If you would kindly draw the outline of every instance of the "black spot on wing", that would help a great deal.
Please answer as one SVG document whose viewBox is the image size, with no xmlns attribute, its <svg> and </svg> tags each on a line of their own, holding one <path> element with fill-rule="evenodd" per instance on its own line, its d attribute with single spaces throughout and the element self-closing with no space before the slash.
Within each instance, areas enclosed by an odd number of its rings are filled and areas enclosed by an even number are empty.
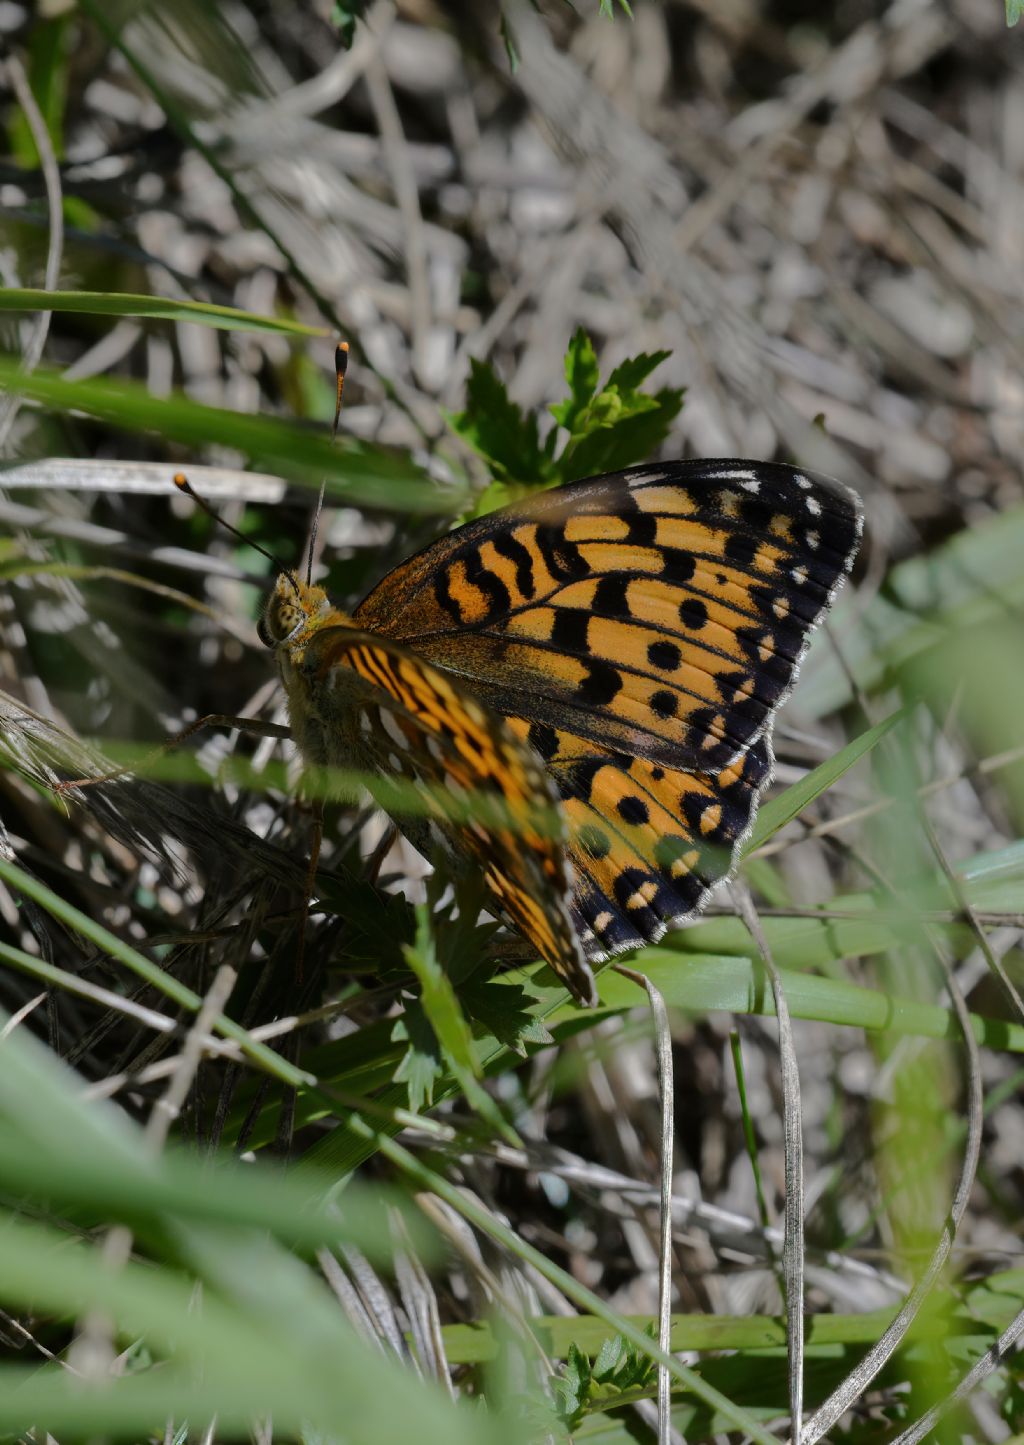
<svg viewBox="0 0 1024 1445">
<path fill-rule="evenodd" d="M 728 560 L 742 567 L 748 567 L 752 564 L 758 548 L 758 539 L 740 531 L 732 531 L 724 543 L 724 554 Z"/>
<path fill-rule="evenodd" d="M 649 821 L 649 808 L 642 798 L 627 793 L 619 801 L 617 805 L 618 812 L 626 823 L 637 826 L 645 824 Z"/>
<path fill-rule="evenodd" d="M 601 577 L 596 585 L 593 603 L 593 612 L 597 615 L 614 619 L 623 619 L 631 616 L 628 601 L 628 578 L 621 574 L 608 574 Z"/>
<path fill-rule="evenodd" d="M 699 631 L 706 625 L 708 618 L 707 604 L 699 597 L 686 597 L 679 605 L 679 616 L 683 627 L 690 631 Z"/>
<path fill-rule="evenodd" d="M 666 640 L 659 640 L 649 644 L 647 651 L 648 660 L 652 666 L 664 671 L 674 671 L 680 666 L 681 654 L 680 648 L 674 643 Z"/>
<path fill-rule="evenodd" d="M 528 731 L 528 742 L 545 761 L 549 761 L 555 757 L 559 749 L 559 740 L 557 730 L 546 723 L 532 722 Z"/>
<path fill-rule="evenodd" d="M 555 612 L 551 636 L 551 642 L 557 647 L 569 653 L 586 655 L 589 651 L 588 632 L 590 614 L 582 609 L 558 607 Z"/>
<path fill-rule="evenodd" d="M 694 557 L 683 549 L 672 547 L 666 547 L 662 549 L 663 567 L 661 577 L 665 582 L 682 585 L 690 581 L 696 569 L 696 563 Z"/>
<path fill-rule="evenodd" d="M 611 664 L 601 661 L 594 661 L 589 664 L 587 672 L 582 681 L 577 685 L 576 699 L 587 706 L 604 707 L 611 703 L 623 686 L 622 679 L 617 669 Z"/>
<path fill-rule="evenodd" d="M 678 707 L 678 695 L 667 689 L 660 689 L 652 694 L 650 698 L 650 708 L 658 717 L 666 720 L 676 714 Z"/>
</svg>

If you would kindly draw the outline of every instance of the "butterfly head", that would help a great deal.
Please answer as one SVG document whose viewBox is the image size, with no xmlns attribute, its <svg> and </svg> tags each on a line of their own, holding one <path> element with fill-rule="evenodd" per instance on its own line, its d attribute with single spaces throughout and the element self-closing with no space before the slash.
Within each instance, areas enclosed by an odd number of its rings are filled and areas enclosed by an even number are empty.
<svg viewBox="0 0 1024 1445">
<path fill-rule="evenodd" d="M 274 587 L 268 596 L 257 628 L 260 639 L 267 647 L 274 648 L 294 643 L 300 636 L 314 631 L 329 619 L 336 619 L 336 612 L 323 588 L 302 581 L 292 571 L 282 570 L 279 574 Z"/>
</svg>

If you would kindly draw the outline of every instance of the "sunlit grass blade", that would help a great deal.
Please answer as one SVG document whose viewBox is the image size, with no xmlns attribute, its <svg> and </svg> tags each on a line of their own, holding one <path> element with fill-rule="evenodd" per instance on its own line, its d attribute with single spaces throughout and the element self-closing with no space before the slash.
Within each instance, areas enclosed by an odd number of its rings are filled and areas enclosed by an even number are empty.
<svg viewBox="0 0 1024 1445">
<path fill-rule="evenodd" d="M 281 474 L 297 484 L 317 489 L 325 478 L 328 496 L 384 510 L 426 514 L 455 512 L 466 500 L 458 486 L 440 488 L 405 455 L 343 439 L 334 445 L 328 434 L 297 428 L 294 421 L 207 406 L 178 393 L 157 398 L 136 382 L 98 378 L 69 381 L 60 374 L 42 367 L 24 376 L 16 357 L 0 356 L 0 387 L 54 410 L 80 413 L 129 432 L 153 432 L 165 440 L 195 447 L 233 447 L 247 455 L 255 465 Z M 168 495 L 173 471 L 181 468 L 168 465 Z"/>
<path fill-rule="evenodd" d="M 907 714 L 905 710 L 900 710 L 854 739 L 836 754 L 814 769 L 804 778 L 761 806 L 753 831 L 743 850 L 745 855 L 753 852 L 813 802 L 881 741 Z"/>
</svg>

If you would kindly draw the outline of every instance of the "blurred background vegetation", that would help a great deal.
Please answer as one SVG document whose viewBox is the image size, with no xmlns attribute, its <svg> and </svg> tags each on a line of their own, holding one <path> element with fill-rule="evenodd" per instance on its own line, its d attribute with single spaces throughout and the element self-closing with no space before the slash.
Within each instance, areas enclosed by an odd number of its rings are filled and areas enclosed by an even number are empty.
<svg viewBox="0 0 1024 1445">
<path fill-rule="evenodd" d="M 778 780 L 743 869 L 794 1014 L 807 1176 L 807 1441 L 892 1442 L 923 1418 L 941 1441 L 1024 1439 L 1021 1080 L 1024 895 L 1024 381 L 1024 95 L 1020 41 L 996 0 L 849 0 L 831 7 L 784 0 L 497 3 L 12 0 L 0 5 L 4 156 L 0 163 L 0 1116 L 0 1434 L 12 1440 L 287 1441 L 653 1440 L 652 1382 L 641 1333 L 656 1308 L 658 1100 L 649 1014 L 635 985 L 605 974 L 600 1012 L 584 1015 L 506 939 L 425 908 L 424 863 L 401 844 L 368 870 L 383 828 L 370 807 L 331 806 L 301 979 L 293 968 L 311 825 L 289 748 L 220 729 L 133 777 L 57 798 L 52 781 L 100 772 L 208 712 L 284 718 L 254 622 L 270 565 L 173 493 L 176 469 L 286 564 L 302 557 L 316 487 L 328 478 L 320 573 L 342 606 L 458 517 L 535 478 L 573 335 L 592 337 L 603 376 L 637 353 L 669 353 L 645 386 L 661 409 L 641 443 L 661 456 L 775 456 L 835 474 L 863 494 L 869 529 L 859 566 L 777 727 Z M 784 1172 L 777 1033 L 756 949 L 723 890 L 703 920 L 637 957 L 670 1003 L 676 1075 L 674 1426 L 687 1439 L 787 1439 L 788 1394 L 778 1261 Z M 336 336 L 353 348 L 340 436 L 329 442 Z M 916 1279 L 933 1285 L 909 1330 L 884 1333 Z M 976 1388 L 954 1405 L 953 1392 L 980 1360 Z"/>
</svg>

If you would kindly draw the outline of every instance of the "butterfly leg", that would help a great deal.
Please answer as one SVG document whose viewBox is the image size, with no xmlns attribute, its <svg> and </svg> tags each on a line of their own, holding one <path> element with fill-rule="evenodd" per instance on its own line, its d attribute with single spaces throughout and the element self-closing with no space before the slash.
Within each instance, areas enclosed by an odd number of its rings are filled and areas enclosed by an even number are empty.
<svg viewBox="0 0 1024 1445">
<path fill-rule="evenodd" d="M 285 726 L 254 719 L 221 714 L 208 714 L 196 720 L 146 755 L 142 762 L 142 768 L 176 748 L 196 733 L 207 727 L 223 727 L 237 730 L 260 736 L 285 739 L 292 737 L 290 729 Z M 53 790 L 62 795 L 74 790 L 116 780 L 135 771 L 136 767 L 126 765 L 120 768 L 88 778 L 63 780 L 53 785 Z"/>
</svg>

